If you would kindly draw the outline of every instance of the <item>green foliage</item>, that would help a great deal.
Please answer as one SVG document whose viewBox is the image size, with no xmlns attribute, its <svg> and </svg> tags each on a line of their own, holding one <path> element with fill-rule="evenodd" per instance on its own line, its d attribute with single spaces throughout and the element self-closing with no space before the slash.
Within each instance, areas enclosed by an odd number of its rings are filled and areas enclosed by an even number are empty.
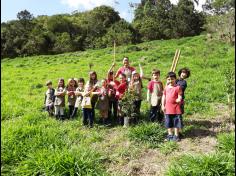
<svg viewBox="0 0 236 176">
<path fill-rule="evenodd" d="M 135 15 L 133 23 L 134 27 L 137 29 L 141 36 L 141 40 L 146 41 L 158 39 L 166 39 L 175 38 L 187 36 L 199 35 L 203 31 L 202 28 L 205 19 L 203 14 L 195 11 L 193 2 L 188 0 L 180 0 L 177 5 L 174 5 L 168 0 L 151 1 L 147 0 L 148 1 L 142 1 L 141 5 L 137 7 L 135 11 Z"/>
<path fill-rule="evenodd" d="M 122 111 L 125 115 L 127 117 L 131 118 L 135 116 L 136 116 L 134 103 L 133 103 L 137 98 L 137 94 L 135 92 L 131 91 L 126 91 L 123 96 L 120 102 L 121 108 L 122 106 Z"/>
<path fill-rule="evenodd" d="M 217 136 L 218 142 L 218 147 L 220 151 L 221 152 L 230 153 L 230 152 L 234 153 L 235 151 L 235 133 L 231 132 L 232 133 L 226 133 L 220 134 Z"/>
<path fill-rule="evenodd" d="M 168 169 L 165 174 L 167 176 L 180 176 L 184 175 L 193 176 L 203 176 L 208 175 L 206 176 L 224 175 L 231 176 L 235 175 L 235 160 L 234 156 L 230 153 L 222 153 L 218 152 L 220 153 L 214 153 L 206 155 L 186 155 L 179 157 L 172 162 L 171 163 Z"/>
<path fill-rule="evenodd" d="M 179 147 L 177 143 L 173 141 L 169 141 L 171 142 L 166 142 L 162 144 L 160 144 L 159 148 L 161 153 L 165 154 L 166 155 L 170 154 L 171 153 L 176 150 L 178 150 Z"/>
<path fill-rule="evenodd" d="M 156 123 L 142 123 L 137 126 L 130 128 L 128 133 L 128 137 L 132 140 L 136 141 L 137 142 L 145 143 L 146 144 L 153 148 L 159 147 L 162 142 L 163 144 L 164 139 L 166 135 L 166 130 L 160 124 Z"/>
</svg>

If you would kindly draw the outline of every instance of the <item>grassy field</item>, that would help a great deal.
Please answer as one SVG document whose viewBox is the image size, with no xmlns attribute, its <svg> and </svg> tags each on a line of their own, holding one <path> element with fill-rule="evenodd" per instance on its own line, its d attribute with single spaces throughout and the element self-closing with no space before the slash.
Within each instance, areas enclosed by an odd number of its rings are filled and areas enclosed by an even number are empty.
<svg viewBox="0 0 236 176">
<path fill-rule="evenodd" d="M 147 42 L 142 44 L 117 47 L 116 60 L 116 69 L 122 65 L 122 58 L 127 55 L 130 59 L 131 65 L 137 67 L 141 62 L 146 76 L 150 76 L 151 70 L 155 68 L 161 69 L 161 80 L 165 81 L 165 75 L 169 71 L 176 48 L 181 50 L 181 54 L 177 69 L 178 70 L 182 67 L 190 67 L 192 76 L 188 79 L 188 87 L 186 91 L 186 112 L 184 116 L 186 123 L 185 133 L 186 137 L 179 143 L 163 143 L 163 127 L 147 122 L 141 123 L 134 127 L 125 128 L 118 126 L 109 128 L 95 124 L 95 128 L 91 129 L 84 128 L 81 124 L 81 115 L 75 120 L 58 121 L 53 118 L 49 118 L 46 113 L 42 111 L 45 90 L 45 81 L 51 79 L 55 88 L 58 78 L 62 77 L 66 80 L 72 77 L 82 77 L 88 80 L 89 63 L 93 63 L 93 68 L 98 74 L 98 79 L 104 78 L 108 69 L 111 65 L 113 58 L 113 52 L 112 48 L 47 56 L 38 56 L 1 60 L 1 67 L 2 74 L 1 79 L 1 123 L 1 175 L 137 175 L 214 175 L 219 174 L 234 175 L 234 166 L 233 161 L 235 141 L 228 133 L 233 130 L 227 121 L 227 98 L 225 82 L 225 70 L 234 70 L 234 47 L 217 41 L 207 40 L 205 35 L 194 37 L 189 37 L 176 40 L 167 40 Z M 141 110 L 142 114 L 141 121 L 147 121 L 148 103 L 143 100 Z M 144 81 L 143 97 L 145 98 L 147 81 Z M 208 165 L 217 170 L 200 169 Z M 178 172 L 174 171 L 171 166 L 177 164 Z M 175 158 L 181 158 L 181 162 L 176 162 Z M 198 165 L 199 160 L 206 164 Z M 187 169 L 183 168 L 187 162 Z M 207 151 L 204 146 L 209 147 Z M 172 161 L 174 164 L 169 165 Z M 224 158 L 224 162 L 220 158 Z"/>
</svg>

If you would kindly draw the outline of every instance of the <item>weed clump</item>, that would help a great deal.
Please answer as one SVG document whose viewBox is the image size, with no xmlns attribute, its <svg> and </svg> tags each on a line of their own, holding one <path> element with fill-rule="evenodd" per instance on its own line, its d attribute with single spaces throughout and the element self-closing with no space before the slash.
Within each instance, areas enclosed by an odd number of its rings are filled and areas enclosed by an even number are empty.
<svg viewBox="0 0 236 176">
<path fill-rule="evenodd" d="M 218 142 L 218 148 L 221 152 L 225 152 L 227 153 L 231 152 L 235 152 L 235 135 L 232 131 L 232 133 L 226 133 L 220 134 L 217 136 Z"/>
<path fill-rule="evenodd" d="M 166 134 L 166 130 L 160 124 L 154 123 L 144 123 L 129 129 L 128 136 L 131 140 L 135 140 L 134 141 L 143 143 L 148 144 L 149 147 L 153 148 L 157 148 L 164 140 Z"/>
<path fill-rule="evenodd" d="M 170 163 L 170 167 L 168 169 L 165 174 L 167 176 L 180 176 L 184 175 L 195 176 L 207 176 L 226 175 L 230 176 L 235 174 L 235 160 L 234 156 L 230 153 L 219 153 L 221 152 L 207 155 L 185 155 L 177 158 Z"/>
</svg>

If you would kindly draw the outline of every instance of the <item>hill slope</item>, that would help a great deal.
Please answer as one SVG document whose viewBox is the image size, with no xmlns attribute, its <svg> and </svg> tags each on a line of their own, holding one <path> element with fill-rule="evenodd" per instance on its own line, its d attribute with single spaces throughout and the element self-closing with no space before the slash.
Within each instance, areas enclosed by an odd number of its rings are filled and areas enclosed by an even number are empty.
<svg viewBox="0 0 236 176">
<path fill-rule="evenodd" d="M 113 60 L 113 48 L 108 48 L 100 50 L 90 50 L 83 52 L 66 53 L 59 55 L 38 56 L 12 59 L 4 59 L 1 63 L 2 75 L 1 79 L 2 83 L 1 102 L 2 109 L 1 114 L 2 122 L 1 127 L 2 137 L 1 144 L 2 174 L 9 175 L 44 175 L 72 175 L 78 173 L 78 175 L 104 175 L 111 174 L 120 175 L 129 173 L 133 175 L 137 174 L 158 175 L 163 173 L 167 166 L 169 160 L 175 157 L 174 153 L 165 153 L 165 148 L 177 149 L 179 156 L 186 151 L 185 145 L 189 147 L 189 151 L 193 153 L 199 152 L 206 153 L 215 149 L 216 143 L 216 135 L 220 132 L 230 130 L 227 125 L 220 129 L 222 120 L 226 117 L 226 96 L 224 82 L 224 70 L 234 68 L 234 47 L 215 41 L 208 41 L 205 36 L 199 36 L 173 40 L 148 42 L 137 45 L 121 46 L 116 48 L 116 69 L 122 65 L 122 57 L 129 56 L 132 65 L 138 69 L 138 63 L 142 64 L 146 76 L 150 76 L 151 70 L 155 68 L 161 69 L 161 80 L 165 81 L 165 75 L 169 71 L 176 48 L 181 49 L 181 55 L 176 71 L 183 67 L 190 67 L 192 76 L 188 79 L 188 87 L 186 91 L 186 133 L 187 139 L 183 140 L 179 144 L 171 146 L 162 146 L 164 153 L 160 153 L 161 148 L 153 149 L 147 144 L 138 144 L 128 137 L 130 130 L 118 126 L 107 129 L 97 124 L 94 129 L 86 129 L 81 126 L 80 115 L 78 120 L 61 122 L 48 117 L 46 113 L 40 111 L 43 104 L 46 80 L 51 79 L 55 88 L 58 77 L 62 77 L 66 80 L 72 77 L 83 77 L 88 80 L 89 63 L 93 63 L 93 68 L 98 74 L 98 79 L 104 78 Z M 143 100 L 142 107 L 142 120 L 147 120 L 148 104 Z M 146 89 L 147 81 L 144 81 L 144 100 Z M 203 146 L 209 146 L 209 150 L 205 150 Z M 198 142 L 199 146 L 193 145 Z"/>
</svg>

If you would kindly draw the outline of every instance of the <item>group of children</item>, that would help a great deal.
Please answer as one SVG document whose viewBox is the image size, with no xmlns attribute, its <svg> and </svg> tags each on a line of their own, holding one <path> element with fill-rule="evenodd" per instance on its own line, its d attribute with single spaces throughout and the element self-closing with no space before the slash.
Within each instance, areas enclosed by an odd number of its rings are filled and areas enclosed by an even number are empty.
<svg viewBox="0 0 236 176">
<path fill-rule="evenodd" d="M 100 123 L 107 125 L 112 119 L 117 120 L 120 124 L 125 126 L 124 119 L 125 114 L 122 111 L 122 105 L 121 107 L 122 98 L 126 91 L 134 91 L 137 97 L 133 103 L 135 111 L 139 116 L 142 99 L 142 90 L 143 88 L 142 79 L 148 79 L 149 81 L 147 88 L 147 100 L 150 105 L 150 113 L 149 117 L 152 122 L 156 120 L 161 123 L 163 120 L 163 113 L 165 116 L 165 125 L 168 130 L 167 140 L 180 141 L 179 132 L 183 125 L 182 115 L 184 112 L 184 92 L 187 86 L 186 78 L 190 77 L 190 70 L 187 68 L 183 68 L 178 72 L 179 78 L 177 79 L 175 72 L 169 72 L 166 77 L 167 80 L 165 88 L 160 80 L 160 70 L 154 69 L 152 72 L 152 78 L 143 77 L 142 69 L 140 69 L 140 75 L 134 67 L 129 66 L 129 61 L 126 56 L 123 61 L 123 66 L 114 74 L 113 69 L 115 64 L 112 65 L 108 72 L 106 79 L 98 80 L 96 72 L 92 70 L 89 74 L 89 79 L 85 84 L 85 80 L 82 78 L 77 79 L 73 78 L 69 79 L 66 86 L 63 78 L 59 79 L 57 87 L 53 90 L 51 81 L 47 81 L 46 86 L 47 84 L 48 89 L 45 96 L 45 106 L 50 116 L 54 116 L 58 119 L 65 120 L 65 96 L 68 95 L 68 104 L 69 110 L 67 118 L 75 118 L 79 109 L 82 109 L 83 121 L 83 125 L 93 127 L 95 116 L 95 109 L 98 109 L 100 113 Z"/>
</svg>

